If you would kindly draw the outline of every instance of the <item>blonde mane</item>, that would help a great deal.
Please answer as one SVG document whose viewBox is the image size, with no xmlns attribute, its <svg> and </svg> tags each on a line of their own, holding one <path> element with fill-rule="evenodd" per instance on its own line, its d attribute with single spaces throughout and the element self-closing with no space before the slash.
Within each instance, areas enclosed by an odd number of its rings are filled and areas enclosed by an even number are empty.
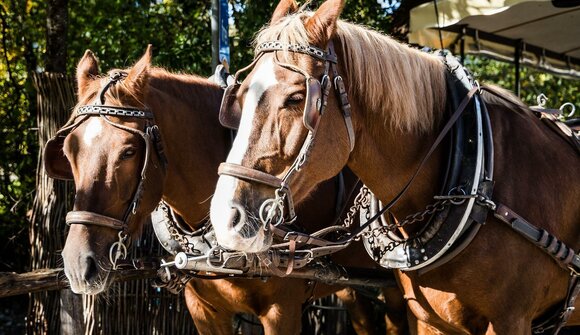
<svg viewBox="0 0 580 335">
<path fill-rule="evenodd" d="M 351 99 L 356 99 L 360 106 L 371 113 L 378 114 L 379 118 L 389 122 L 392 127 L 404 131 L 428 132 L 439 120 L 445 105 L 445 72 L 443 63 L 432 55 L 413 49 L 371 29 L 343 21 L 338 21 L 337 36 L 342 46 L 342 59 L 339 59 L 339 66 L 343 66 L 346 72 L 345 76 L 349 83 L 349 95 Z M 295 44 L 309 44 L 308 35 L 303 22 L 314 13 L 300 11 L 264 28 L 257 34 L 255 45 L 267 41 L 278 40 L 284 43 Z"/>
</svg>

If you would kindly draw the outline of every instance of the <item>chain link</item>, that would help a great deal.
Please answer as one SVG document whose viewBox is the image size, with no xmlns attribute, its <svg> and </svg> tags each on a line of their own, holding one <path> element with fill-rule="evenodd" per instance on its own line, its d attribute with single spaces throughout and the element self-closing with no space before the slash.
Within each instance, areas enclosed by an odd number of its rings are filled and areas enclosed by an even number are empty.
<svg viewBox="0 0 580 335">
<path fill-rule="evenodd" d="M 260 52 L 277 51 L 288 51 L 302 53 L 307 54 L 316 58 L 323 60 L 327 60 L 328 54 L 323 50 L 313 46 L 308 45 L 296 44 L 287 44 L 280 41 L 268 41 L 260 44 L 256 49 L 256 54 L 259 54 Z"/>
<path fill-rule="evenodd" d="M 80 107 L 77 112 L 78 115 L 109 115 L 114 116 L 129 117 L 144 118 L 151 119 L 154 115 L 149 111 L 134 109 L 127 107 L 120 107 L 97 105 L 85 105 Z"/>
<path fill-rule="evenodd" d="M 370 192 L 368 188 L 363 185 L 360 190 L 348 212 L 346 217 L 343 222 L 343 227 L 349 228 L 353 224 L 356 214 L 362 209 L 366 209 L 370 207 Z M 367 210 L 367 220 L 369 217 L 369 213 Z"/>
<path fill-rule="evenodd" d="M 457 194 L 458 195 L 438 196 L 434 197 L 436 201 L 426 206 L 424 210 L 407 216 L 403 221 L 391 223 L 387 225 L 374 228 L 361 234 L 361 237 L 367 239 L 369 246 L 373 252 L 373 258 L 378 262 L 382 259 L 385 254 L 393 250 L 400 245 L 414 240 L 414 238 L 409 238 L 402 241 L 392 241 L 388 244 L 384 246 L 377 245 L 376 240 L 379 236 L 388 234 L 396 229 L 412 224 L 425 221 L 429 217 L 436 213 L 441 212 L 451 205 L 455 206 L 462 205 L 467 199 L 475 198 L 477 203 L 482 206 L 486 207 L 491 210 L 495 210 L 496 204 L 484 195 L 480 194 L 469 195 Z M 367 219 L 371 213 L 367 212 Z M 347 223 L 345 219 L 345 227 Z M 349 225 L 353 222 L 348 222 Z M 361 208 L 360 204 L 358 207 Z"/>
<path fill-rule="evenodd" d="M 169 220 L 165 220 L 165 224 L 172 238 L 180 244 L 184 252 L 188 254 L 197 254 L 198 252 L 194 247 L 183 234 L 181 234 L 173 222 L 172 215 L 170 212 L 169 207 L 163 203 L 159 205 L 164 212 L 167 219 Z"/>
</svg>

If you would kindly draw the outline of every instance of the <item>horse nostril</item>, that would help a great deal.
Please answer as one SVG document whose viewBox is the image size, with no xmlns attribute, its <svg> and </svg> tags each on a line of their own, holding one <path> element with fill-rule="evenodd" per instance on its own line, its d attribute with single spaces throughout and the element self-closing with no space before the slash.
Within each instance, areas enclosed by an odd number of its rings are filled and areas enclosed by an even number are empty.
<svg viewBox="0 0 580 335">
<path fill-rule="evenodd" d="M 96 261 L 94 257 L 92 256 L 87 256 L 85 260 L 85 264 L 86 266 L 84 274 L 84 280 L 88 282 L 92 282 L 97 276 L 98 274 L 98 270 Z"/>
<path fill-rule="evenodd" d="M 234 207 L 230 209 L 230 221 L 234 229 L 238 230 L 242 227 L 244 223 L 242 219 L 242 215 L 239 209 L 235 207 Z"/>
</svg>

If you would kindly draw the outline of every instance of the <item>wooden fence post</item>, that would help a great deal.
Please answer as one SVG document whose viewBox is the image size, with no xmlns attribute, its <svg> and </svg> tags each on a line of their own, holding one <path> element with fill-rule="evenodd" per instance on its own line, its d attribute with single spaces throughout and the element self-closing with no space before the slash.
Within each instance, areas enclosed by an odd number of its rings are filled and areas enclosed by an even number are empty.
<svg viewBox="0 0 580 335">
<path fill-rule="evenodd" d="M 62 264 L 60 253 L 64 245 L 65 233 L 65 216 L 71 202 L 71 196 L 73 189 L 73 183 L 51 179 L 46 175 L 43 165 L 43 150 L 46 143 L 67 120 L 76 101 L 74 83 L 74 78 L 58 73 L 32 73 L 33 82 L 37 92 L 37 118 L 39 151 L 36 175 L 36 192 L 31 217 L 29 238 L 31 246 L 31 269 L 55 268 Z M 65 315 L 76 310 L 82 310 L 82 303 L 80 296 L 76 296 L 71 293 L 67 296 L 67 303 L 61 306 L 65 308 L 61 310 L 60 291 L 31 293 L 29 308 L 29 316 L 27 320 L 27 329 L 29 333 L 40 334 L 73 334 L 75 326 L 67 331 L 70 322 L 60 323 L 61 313 Z"/>
</svg>

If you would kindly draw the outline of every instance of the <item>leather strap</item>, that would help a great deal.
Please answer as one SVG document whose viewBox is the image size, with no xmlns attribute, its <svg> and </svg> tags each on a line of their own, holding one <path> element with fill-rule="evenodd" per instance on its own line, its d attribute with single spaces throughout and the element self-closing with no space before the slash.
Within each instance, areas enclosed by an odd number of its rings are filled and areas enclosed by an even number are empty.
<svg viewBox="0 0 580 335">
<path fill-rule="evenodd" d="M 339 101 L 345 124 L 349 138 L 350 149 L 351 153 L 354 148 L 355 142 L 355 135 L 354 128 L 352 123 L 351 110 L 351 106 L 349 102 L 348 95 L 344 83 L 343 79 L 338 72 L 336 63 L 330 63 L 330 66 L 333 73 L 333 79 L 336 96 L 338 101 Z M 328 46 L 329 50 L 329 54 L 336 55 L 332 41 L 330 41 Z"/>
<path fill-rule="evenodd" d="M 576 273 L 580 273 L 580 254 L 576 254 L 574 250 L 563 243 L 554 236 L 543 229 L 538 228 L 534 226 L 506 206 L 498 203 L 493 215 L 500 220 L 507 224 L 517 232 L 536 245 L 541 248 L 562 267 L 567 270 L 570 270 Z"/>
<path fill-rule="evenodd" d="M 226 175 L 242 179 L 242 180 L 258 182 L 275 188 L 279 188 L 283 185 L 283 181 L 276 177 L 267 173 L 254 169 L 242 166 L 242 165 L 231 163 L 225 162 L 220 164 L 218 171 L 218 175 Z"/>
<path fill-rule="evenodd" d="M 66 218 L 66 224 L 70 226 L 70 225 L 75 224 L 85 224 L 94 225 L 112 228 L 116 230 L 123 230 L 126 228 L 124 222 L 120 220 L 114 218 L 99 214 L 91 212 L 85 211 L 72 211 L 67 213 Z"/>
<path fill-rule="evenodd" d="M 556 335 L 560 331 L 562 327 L 564 327 L 569 319 L 573 313 L 575 308 L 575 303 L 577 298 L 580 293 L 580 276 L 577 274 L 572 276 L 570 280 L 568 289 L 568 293 L 565 306 L 564 305 L 564 310 L 562 314 L 560 322 L 556 329 Z"/>
</svg>

